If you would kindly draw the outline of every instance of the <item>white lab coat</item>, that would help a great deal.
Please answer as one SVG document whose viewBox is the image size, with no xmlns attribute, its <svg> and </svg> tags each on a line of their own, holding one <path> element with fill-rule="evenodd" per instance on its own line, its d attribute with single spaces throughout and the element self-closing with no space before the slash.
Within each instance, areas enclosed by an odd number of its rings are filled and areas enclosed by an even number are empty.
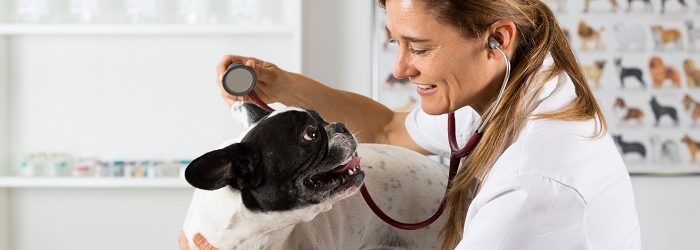
<svg viewBox="0 0 700 250">
<path fill-rule="evenodd" d="M 472 250 L 493 249 L 543 250 L 552 249 L 641 249 L 640 229 L 629 175 L 616 147 L 607 132 L 602 138 L 590 139 L 596 125 L 594 120 L 577 122 L 572 121 L 532 120 L 528 121 L 517 139 L 499 158 L 486 178 L 480 191 L 470 205 L 465 224 L 463 237 L 456 249 Z M 406 119 L 406 127 L 417 144 L 438 155 L 449 156 L 446 115 L 430 116 L 416 108 Z M 538 97 L 539 102 L 534 107 L 534 114 L 556 110 L 569 104 L 576 95 L 572 80 L 563 73 L 547 83 Z M 479 116 L 469 107 L 457 111 L 458 141 L 464 144 L 477 124 Z M 551 58 L 545 61 L 545 65 L 552 65 Z"/>
</svg>

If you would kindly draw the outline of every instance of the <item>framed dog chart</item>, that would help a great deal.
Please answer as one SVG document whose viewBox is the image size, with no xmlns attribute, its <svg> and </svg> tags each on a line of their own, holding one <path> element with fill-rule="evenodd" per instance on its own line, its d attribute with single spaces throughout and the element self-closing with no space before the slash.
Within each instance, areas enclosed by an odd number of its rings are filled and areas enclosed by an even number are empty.
<svg viewBox="0 0 700 250">
<path fill-rule="evenodd" d="M 700 174 L 700 0 L 544 0 L 556 14 L 573 47 L 588 81 L 604 112 L 610 133 L 618 147 L 631 174 L 675 175 L 680 174 Z M 406 111 L 420 104 L 414 87 L 407 81 L 393 78 L 391 73 L 396 54 L 396 46 L 387 42 L 388 34 L 385 29 L 385 12 L 375 5 L 373 27 L 373 97 L 390 108 L 401 111 Z"/>
<path fill-rule="evenodd" d="M 587 79 L 604 111 L 611 135 L 621 153 L 631 174 L 700 174 L 700 0 L 545 0 L 557 14 L 562 26 L 568 33 Z"/>
</svg>

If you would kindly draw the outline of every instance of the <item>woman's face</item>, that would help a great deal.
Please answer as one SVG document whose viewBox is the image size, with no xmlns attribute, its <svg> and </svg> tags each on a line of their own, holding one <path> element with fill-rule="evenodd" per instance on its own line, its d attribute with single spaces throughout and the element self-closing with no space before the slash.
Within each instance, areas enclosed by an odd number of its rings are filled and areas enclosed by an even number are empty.
<svg viewBox="0 0 700 250">
<path fill-rule="evenodd" d="M 398 43 L 398 54 L 393 73 L 396 78 L 409 78 L 417 87 L 417 91 L 421 98 L 421 106 L 426 113 L 435 115 L 453 112 L 462 107 L 469 105 L 481 114 L 486 105 L 495 98 L 500 85 L 496 76 L 503 73 L 503 66 L 499 66 L 498 61 L 489 59 L 486 37 L 480 38 L 467 38 L 455 27 L 441 23 L 434 17 L 425 11 L 422 1 L 414 0 L 388 0 L 386 4 L 387 20 L 386 26 L 394 41 Z"/>
</svg>

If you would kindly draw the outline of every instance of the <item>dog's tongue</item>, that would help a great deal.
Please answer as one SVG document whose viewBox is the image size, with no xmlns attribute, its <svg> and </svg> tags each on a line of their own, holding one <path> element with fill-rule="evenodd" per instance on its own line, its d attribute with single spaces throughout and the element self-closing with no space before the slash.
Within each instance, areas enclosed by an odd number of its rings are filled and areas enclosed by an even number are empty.
<svg viewBox="0 0 700 250">
<path fill-rule="evenodd" d="M 344 165 L 341 166 L 332 171 L 334 173 L 340 173 L 356 167 L 359 166 L 361 158 L 356 155 L 349 161 L 349 162 Z"/>
</svg>

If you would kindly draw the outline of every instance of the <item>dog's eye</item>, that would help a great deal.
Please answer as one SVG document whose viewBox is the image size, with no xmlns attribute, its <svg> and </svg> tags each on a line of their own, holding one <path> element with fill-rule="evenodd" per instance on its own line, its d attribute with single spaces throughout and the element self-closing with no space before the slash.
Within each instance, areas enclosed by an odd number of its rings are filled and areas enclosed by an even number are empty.
<svg viewBox="0 0 700 250">
<path fill-rule="evenodd" d="M 310 125 L 305 128 L 305 129 L 303 137 L 306 141 L 312 141 L 316 139 L 318 134 L 318 129 L 315 127 Z"/>
</svg>

